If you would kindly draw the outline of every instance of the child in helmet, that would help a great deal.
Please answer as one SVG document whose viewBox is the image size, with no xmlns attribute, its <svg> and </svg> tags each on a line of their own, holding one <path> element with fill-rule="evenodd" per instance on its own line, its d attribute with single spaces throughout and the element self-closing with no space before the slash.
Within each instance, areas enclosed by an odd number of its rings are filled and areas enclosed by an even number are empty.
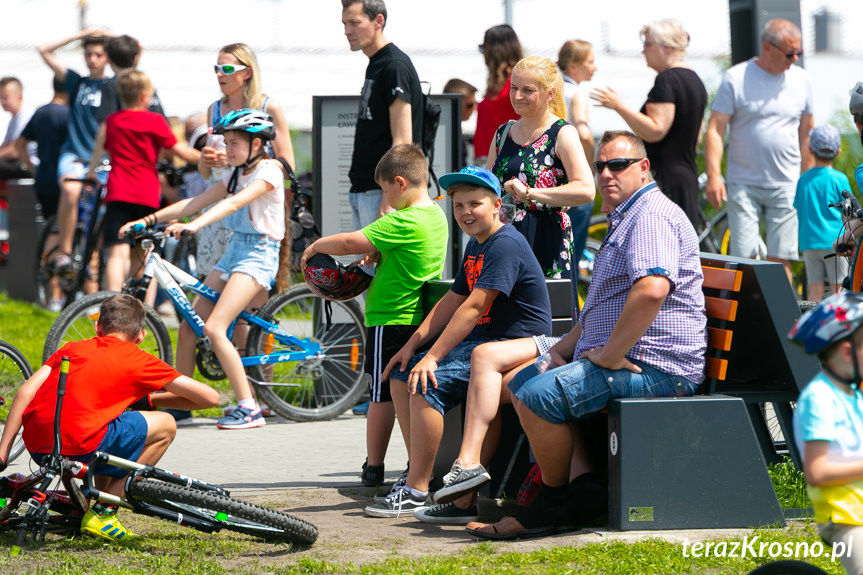
<svg viewBox="0 0 863 575">
<path fill-rule="evenodd" d="M 799 451 L 803 454 L 803 467 L 819 533 L 825 540 L 833 543 L 844 542 L 846 552 L 840 558 L 847 573 L 857 575 L 863 572 L 863 441 L 863 394 L 859 389 L 863 356 L 863 294 L 846 291 L 830 297 L 802 317 L 789 334 L 789 338 L 804 347 L 807 353 L 818 354 L 824 372 L 815 376 L 800 394 L 794 418 L 794 432 Z"/>
<path fill-rule="evenodd" d="M 266 143 L 275 137 L 275 129 L 271 116 L 258 110 L 244 109 L 227 113 L 215 128 L 218 133 L 224 134 L 229 165 L 233 167 L 217 184 L 198 196 L 180 201 L 141 219 L 129 222 L 121 228 L 120 233 L 137 224 L 150 226 L 191 215 L 218 201 L 214 206 L 188 223 L 173 223 L 166 230 L 177 238 L 184 232 L 193 233 L 211 223 L 224 219 L 232 233 L 225 252 L 204 281 L 205 285 L 221 293 L 221 297 L 215 304 L 204 298 L 195 299 L 194 308 L 205 322 L 204 331 L 237 397 L 239 407 L 217 422 L 220 429 L 247 429 L 265 425 L 262 412 L 254 398 L 239 353 L 227 335 L 227 329 L 233 319 L 263 290 L 269 290 L 277 272 L 280 243 L 285 233 L 284 206 L 284 181 L 280 165 L 277 161 L 268 159 L 264 150 Z M 176 368 L 185 375 L 193 375 L 195 366 L 196 337 L 189 325 L 183 322 L 178 335 Z"/>
</svg>

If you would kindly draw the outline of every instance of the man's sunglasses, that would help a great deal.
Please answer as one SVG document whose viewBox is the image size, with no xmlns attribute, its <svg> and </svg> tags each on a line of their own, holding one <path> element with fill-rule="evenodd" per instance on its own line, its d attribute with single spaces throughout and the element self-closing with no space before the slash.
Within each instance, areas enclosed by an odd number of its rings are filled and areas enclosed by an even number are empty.
<svg viewBox="0 0 863 575">
<path fill-rule="evenodd" d="M 799 50 L 793 50 L 786 52 L 780 47 L 772 42 L 767 42 L 772 46 L 779 51 L 782 52 L 787 59 L 792 60 L 795 56 L 800 57 L 804 54 L 802 48 Z"/>
<path fill-rule="evenodd" d="M 618 172 L 623 170 L 635 163 L 639 162 L 645 158 L 617 158 L 606 161 L 595 161 L 593 165 L 595 173 L 601 174 L 606 167 L 612 172 Z"/>
<path fill-rule="evenodd" d="M 248 67 L 244 65 L 220 65 L 216 64 L 218 65 L 214 65 L 214 69 L 217 74 L 220 72 L 225 75 L 231 75 L 238 71 L 246 70 Z"/>
</svg>

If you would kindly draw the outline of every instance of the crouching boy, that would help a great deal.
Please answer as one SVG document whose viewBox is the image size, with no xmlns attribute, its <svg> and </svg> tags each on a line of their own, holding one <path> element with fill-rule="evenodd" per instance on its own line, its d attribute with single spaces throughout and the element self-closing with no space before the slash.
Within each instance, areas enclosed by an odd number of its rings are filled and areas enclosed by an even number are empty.
<svg viewBox="0 0 863 575">
<path fill-rule="evenodd" d="M 102 304 L 96 327 L 97 337 L 67 344 L 55 353 L 19 390 L 10 409 L 0 442 L 0 472 L 5 468 L 14 438 L 23 425 L 22 438 L 34 461 L 41 463 L 52 452 L 55 405 L 62 356 L 70 357 L 67 386 L 63 404 L 60 431 L 62 456 L 87 463 L 97 450 L 144 464 L 156 464 L 174 439 L 176 432 L 175 420 L 169 413 L 157 411 L 125 411 L 138 399 L 148 396 L 153 406 L 181 409 L 201 409 L 217 405 L 219 394 L 209 386 L 182 375 L 166 363 L 138 348 L 146 333 L 142 328 L 145 312 L 143 304 L 132 296 L 123 294 L 112 297 Z M 117 507 L 96 503 L 82 518 L 82 530 L 113 541 L 130 538 L 131 534 L 116 518 Z M 122 497 L 127 471 L 114 467 L 101 467 L 96 470 L 96 488 Z"/>
</svg>

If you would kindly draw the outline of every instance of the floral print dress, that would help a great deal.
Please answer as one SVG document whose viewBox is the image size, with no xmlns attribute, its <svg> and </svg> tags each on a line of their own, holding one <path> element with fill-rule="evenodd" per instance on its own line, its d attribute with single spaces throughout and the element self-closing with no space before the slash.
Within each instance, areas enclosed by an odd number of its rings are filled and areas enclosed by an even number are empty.
<svg viewBox="0 0 863 575">
<path fill-rule="evenodd" d="M 492 170 L 502 184 L 517 177 L 529 188 L 552 188 L 568 183 L 568 178 L 563 165 L 555 150 L 557 135 L 566 122 L 559 119 L 536 140 L 523 146 L 514 142 L 508 132 L 505 141 L 500 142 L 507 124 L 500 126 L 495 135 L 495 144 L 498 154 Z M 513 224 L 526 238 L 547 278 L 571 278 L 572 262 L 571 250 L 573 241 L 571 225 L 565 207 L 549 206 L 532 200 L 528 205 L 516 200 L 516 211 Z"/>
</svg>

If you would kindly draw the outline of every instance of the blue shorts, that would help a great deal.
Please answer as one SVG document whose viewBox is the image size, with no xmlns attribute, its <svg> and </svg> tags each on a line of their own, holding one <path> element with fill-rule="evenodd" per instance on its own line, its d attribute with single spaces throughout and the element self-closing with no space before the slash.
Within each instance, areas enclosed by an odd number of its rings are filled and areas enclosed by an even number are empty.
<svg viewBox="0 0 863 575">
<path fill-rule="evenodd" d="M 82 179 L 86 175 L 88 166 L 86 162 L 82 161 L 76 154 L 66 152 L 59 157 L 57 173 L 58 180 L 63 177 L 77 179 Z M 98 172 L 97 175 L 102 185 L 107 183 L 108 172 Z"/>
<path fill-rule="evenodd" d="M 539 375 L 535 365 L 528 366 L 517 374 L 509 384 L 510 391 L 535 414 L 544 420 L 558 424 L 579 420 L 603 410 L 611 399 L 629 397 L 659 397 L 688 396 L 694 393 L 698 385 L 682 377 L 670 375 L 638 361 L 632 361 L 642 369 L 642 374 L 636 374 L 628 370 L 610 370 L 599 367 L 587 360 L 580 360 L 548 370 Z"/>
<path fill-rule="evenodd" d="M 489 341 L 500 341 L 492 338 L 492 340 L 465 340 L 457 345 L 439 362 L 435 374 L 437 389 L 430 382 L 424 395 L 420 393 L 418 385 L 417 393 L 421 395 L 428 401 L 430 405 L 443 415 L 448 411 L 462 402 L 466 397 L 470 374 L 470 360 L 474 348 Z M 391 379 L 397 379 L 406 383 L 410 371 L 427 352 L 423 352 L 414 356 L 411 360 L 406 371 L 400 372 L 397 367 L 390 375 Z"/>
<path fill-rule="evenodd" d="M 140 412 L 134 411 L 123 412 L 118 418 L 109 423 L 107 431 L 97 450 L 131 461 L 137 461 L 145 445 L 148 429 L 147 421 Z M 123 478 L 131 471 L 112 466 L 100 466 L 95 470 L 95 475 L 102 475 L 117 478 Z M 67 456 L 68 459 L 88 463 L 92 460 L 94 451 L 85 455 L 73 456 Z M 50 454 L 40 453 L 31 453 L 32 458 L 39 466 L 48 458 Z"/>
<path fill-rule="evenodd" d="M 233 233 L 228 242 L 225 252 L 213 268 L 213 270 L 223 272 L 222 279 L 227 282 L 232 273 L 242 273 L 251 277 L 261 286 L 269 290 L 277 275 L 279 259 L 280 242 L 273 239 L 263 234 L 258 235 L 239 233 Z"/>
<path fill-rule="evenodd" d="M 363 192 L 349 193 L 349 202 L 352 209 L 352 220 L 353 228 L 357 230 L 362 229 L 376 220 L 380 209 L 381 198 L 383 193 L 381 189 L 374 189 Z"/>
</svg>

